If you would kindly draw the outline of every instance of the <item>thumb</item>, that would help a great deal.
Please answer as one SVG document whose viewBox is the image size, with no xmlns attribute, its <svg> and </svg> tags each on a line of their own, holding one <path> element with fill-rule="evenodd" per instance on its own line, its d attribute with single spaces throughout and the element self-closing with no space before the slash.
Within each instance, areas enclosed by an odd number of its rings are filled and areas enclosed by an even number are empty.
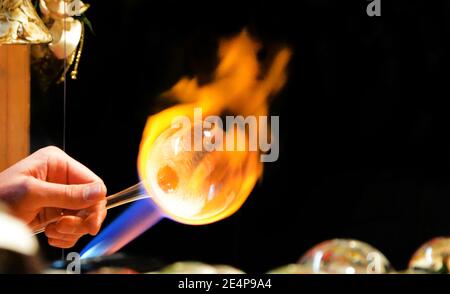
<svg viewBox="0 0 450 294">
<path fill-rule="evenodd" d="M 106 188 L 103 182 L 98 182 L 86 184 L 72 185 L 56 184 L 43 181 L 38 181 L 37 186 L 34 193 L 37 197 L 37 201 L 41 207 L 53 207 L 67 209 L 77 210 L 89 207 L 105 198 L 106 194 Z"/>
</svg>

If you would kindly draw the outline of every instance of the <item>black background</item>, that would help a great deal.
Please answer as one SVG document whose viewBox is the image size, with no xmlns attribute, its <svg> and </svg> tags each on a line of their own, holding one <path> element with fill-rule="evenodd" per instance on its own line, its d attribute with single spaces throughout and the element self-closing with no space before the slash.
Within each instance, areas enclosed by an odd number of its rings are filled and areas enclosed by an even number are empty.
<svg viewBox="0 0 450 294">
<path fill-rule="evenodd" d="M 295 261 L 308 249 L 319 242 L 335 237 L 360 239 L 376 247 L 386 255 L 397 270 L 405 268 L 409 258 L 418 246 L 433 237 L 448 234 L 450 228 L 449 143 L 448 87 L 449 75 L 450 1 L 382 1 L 382 16 L 370 18 L 366 13 L 367 0 L 335 1 L 329 0 L 285 1 L 212 1 L 208 2 L 124 0 L 120 1 L 92 1 L 87 16 L 93 24 L 95 36 L 88 34 L 78 81 L 68 81 L 66 151 L 102 177 L 111 193 L 137 183 L 136 159 L 142 131 L 148 116 L 164 107 L 157 95 L 169 88 L 181 77 L 187 75 L 207 76 L 214 69 L 217 39 L 237 33 L 245 26 L 267 46 L 289 45 L 295 56 L 290 64 L 288 84 L 273 103 L 272 113 L 281 119 L 280 160 L 265 166 L 264 182 L 256 187 L 242 209 L 230 218 L 212 225 L 197 227 L 163 221 L 121 250 L 134 255 L 159 258 L 165 261 L 192 260 L 233 265 L 249 272 L 258 273 Z M 51 144 L 62 146 L 63 116 L 63 87 L 55 85 L 45 92 L 34 79 L 32 93 L 32 150 Z M 61 251 L 45 245 L 45 237 L 40 237 L 48 260 L 59 258 Z M 85 236 L 74 250 L 81 250 L 90 238 Z M 110 222 L 122 209 L 109 212 L 106 223 Z"/>
</svg>

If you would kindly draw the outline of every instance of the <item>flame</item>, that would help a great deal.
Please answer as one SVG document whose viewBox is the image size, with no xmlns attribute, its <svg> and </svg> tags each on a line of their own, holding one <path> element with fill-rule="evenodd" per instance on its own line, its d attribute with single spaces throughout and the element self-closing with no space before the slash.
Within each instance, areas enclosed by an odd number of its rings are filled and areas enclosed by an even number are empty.
<svg viewBox="0 0 450 294">
<path fill-rule="evenodd" d="M 292 53 L 287 49 L 280 50 L 264 74 L 257 57 L 261 46 L 249 37 L 248 32 L 244 31 L 237 36 L 221 42 L 219 48 L 220 61 L 211 82 L 201 86 L 196 79 L 183 78 L 162 96 L 178 100 L 179 104 L 150 117 L 143 133 L 138 160 L 138 171 L 147 192 L 152 196 L 153 201 L 141 200 L 133 205 L 97 236 L 83 249 L 82 258 L 94 257 L 114 253 L 152 226 L 163 217 L 168 217 L 182 223 L 197 225 L 211 223 L 229 216 L 239 209 L 248 197 L 261 174 L 263 166 L 259 159 L 259 151 L 239 151 L 187 152 L 180 149 L 180 138 L 188 136 L 190 128 L 171 129 L 173 120 L 179 117 L 185 117 L 196 126 L 195 109 L 201 109 L 204 116 L 219 115 L 226 111 L 237 115 L 250 116 L 263 116 L 268 114 L 267 98 L 281 89 L 286 81 L 285 69 Z M 239 139 L 248 139 L 255 134 L 247 134 L 245 129 L 237 129 L 234 133 L 227 130 L 220 140 L 234 143 Z M 212 128 L 209 135 L 217 134 L 218 128 Z"/>
<path fill-rule="evenodd" d="M 195 124 L 194 109 L 201 109 L 203 116 L 220 115 L 225 111 L 244 116 L 265 116 L 268 112 L 267 98 L 281 89 L 286 81 L 285 69 L 292 53 L 287 48 L 279 51 L 262 79 L 261 66 L 257 57 L 261 45 L 250 38 L 245 30 L 236 37 L 221 41 L 219 48 L 219 64 L 210 83 L 200 86 L 197 79 L 183 78 L 162 96 L 177 100 L 181 103 L 149 118 L 144 131 L 139 153 L 138 164 L 139 174 L 147 190 L 164 213 L 170 218 L 186 224 L 197 225 L 215 222 L 232 214 L 240 208 L 247 198 L 261 174 L 263 166 L 259 159 L 259 151 L 230 151 L 202 153 L 185 152 L 181 154 L 169 151 L 186 130 L 174 135 L 174 131 L 165 137 L 165 132 L 170 129 L 174 120 L 178 117 L 186 117 Z M 248 139 L 249 135 L 243 129 L 233 133 L 226 130 L 223 141 L 236 141 L 240 136 Z"/>
</svg>

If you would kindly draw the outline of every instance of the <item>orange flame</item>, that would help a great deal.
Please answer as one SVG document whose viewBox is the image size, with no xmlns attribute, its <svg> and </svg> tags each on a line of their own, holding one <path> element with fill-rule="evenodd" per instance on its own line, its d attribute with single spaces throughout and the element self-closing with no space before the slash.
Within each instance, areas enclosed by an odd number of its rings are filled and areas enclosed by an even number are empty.
<svg viewBox="0 0 450 294">
<path fill-rule="evenodd" d="M 292 53 L 287 49 L 280 50 L 261 79 L 262 71 L 257 56 L 261 46 L 249 37 L 248 32 L 244 31 L 236 37 L 221 41 L 219 48 L 220 62 L 210 83 L 205 85 L 199 85 L 197 79 L 183 78 L 167 92 L 163 95 L 175 99 L 181 103 L 149 118 L 144 131 L 139 153 L 138 164 L 139 174 L 147 190 L 161 209 L 168 217 L 183 223 L 197 225 L 211 223 L 229 216 L 238 210 L 248 197 L 261 174 L 263 166 L 259 159 L 259 151 L 215 151 L 211 152 L 195 151 L 186 152 L 178 150 L 179 138 L 186 135 L 186 129 L 171 129 L 173 120 L 178 117 L 186 117 L 195 124 L 194 109 L 199 108 L 205 116 L 220 115 L 225 111 L 244 116 L 252 115 L 257 117 L 267 115 L 268 111 L 267 98 L 280 90 L 286 81 L 285 69 Z M 223 138 L 215 139 L 234 142 L 239 137 L 248 139 L 245 129 L 232 133 L 226 131 Z"/>
</svg>

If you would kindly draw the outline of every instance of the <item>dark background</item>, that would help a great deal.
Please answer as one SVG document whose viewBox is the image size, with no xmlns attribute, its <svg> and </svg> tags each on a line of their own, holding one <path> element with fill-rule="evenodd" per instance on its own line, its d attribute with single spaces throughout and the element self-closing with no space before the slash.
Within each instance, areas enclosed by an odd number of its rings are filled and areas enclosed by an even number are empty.
<svg viewBox="0 0 450 294">
<path fill-rule="evenodd" d="M 148 116 L 164 107 L 157 95 L 169 88 L 183 75 L 207 76 L 214 69 L 217 40 L 238 32 L 245 26 L 267 46 L 289 45 L 294 51 L 286 87 L 273 103 L 272 114 L 281 116 L 280 160 L 265 166 L 264 182 L 256 187 L 242 209 L 230 218 L 215 224 L 199 227 L 163 221 L 124 248 L 122 252 L 147 257 L 156 257 L 165 261 L 192 260 L 233 265 L 249 272 L 259 273 L 281 265 L 294 262 L 308 249 L 319 242 L 335 237 L 360 239 L 376 247 L 386 255 L 396 269 L 403 269 L 414 250 L 430 238 L 449 234 L 450 189 L 448 92 L 449 76 L 450 1 L 382 1 L 382 17 L 369 18 L 366 13 L 367 0 L 335 1 L 330 0 L 286 1 L 211 1 L 207 3 L 191 1 L 89 1 L 92 5 L 87 14 L 94 27 L 95 36 L 88 33 L 78 81 L 68 81 L 66 151 L 102 177 L 111 194 L 138 182 L 136 161 L 141 134 Z M 34 78 L 32 93 L 32 150 L 51 144 L 62 146 L 63 118 L 63 89 L 61 85 L 44 90 Z M 45 237 L 40 237 L 48 260 L 59 258 L 61 251 L 45 245 Z M 107 224 L 124 209 L 118 208 L 108 214 Z M 81 250 L 91 238 L 85 237 L 74 250 Z"/>
</svg>

